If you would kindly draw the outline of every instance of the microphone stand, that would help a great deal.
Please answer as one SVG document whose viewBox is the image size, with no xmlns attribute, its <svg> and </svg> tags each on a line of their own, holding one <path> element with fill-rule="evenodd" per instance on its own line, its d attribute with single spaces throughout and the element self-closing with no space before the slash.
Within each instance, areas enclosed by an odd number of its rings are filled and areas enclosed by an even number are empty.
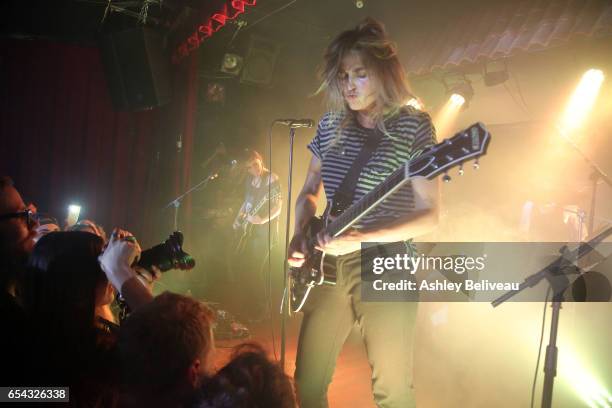
<svg viewBox="0 0 612 408">
<path fill-rule="evenodd" d="M 280 365 L 283 372 L 285 371 L 286 335 L 286 323 L 287 319 L 290 314 L 290 292 L 288 275 L 289 271 L 288 256 L 288 252 L 291 212 L 292 181 L 293 165 L 293 151 L 295 132 L 295 128 L 290 125 L 289 134 L 289 155 L 288 178 L 288 191 L 285 239 L 285 246 L 283 287 L 284 287 L 282 300 L 281 303 L 281 340 L 280 361 Z"/>
<path fill-rule="evenodd" d="M 162 208 L 164 209 L 174 207 L 174 231 L 178 231 L 178 214 L 180 205 L 182 200 L 188 195 L 194 191 L 198 189 L 206 187 L 209 181 L 216 179 L 220 175 L 217 173 L 212 173 L 189 189 L 171 201 Z"/>
<path fill-rule="evenodd" d="M 570 286 L 568 275 L 578 273 L 577 268 L 571 265 L 592 251 L 596 245 L 612 234 L 611 226 L 590 241 L 580 244 L 577 249 L 570 251 L 564 245 L 560 250 L 561 256 L 538 272 L 529 276 L 519 285 L 519 289 L 510 291 L 491 302 L 494 308 L 528 287 L 533 287 L 543 279 L 547 279 L 553 291 L 551 324 L 549 342 L 546 350 L 544 366 L 544 381 L 541 408 L 551 408 L 552 404 L 553 388 L 556 373 L 558 350 L 556 344 L 560 312 L 565 290 Z"/>
</svg>

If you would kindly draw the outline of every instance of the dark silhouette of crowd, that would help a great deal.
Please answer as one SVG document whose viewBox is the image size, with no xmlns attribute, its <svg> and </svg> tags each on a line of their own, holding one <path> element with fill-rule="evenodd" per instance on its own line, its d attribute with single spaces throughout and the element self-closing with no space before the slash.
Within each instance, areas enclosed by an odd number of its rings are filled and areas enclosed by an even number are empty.
<svg viewBox="0 0 612 408">
<path fill-rule="evenodd" d="M 166 292 L 154 298 L 151 285 L 162 273 L 154 267 L 149 270 L 134 266 L 142 250 L 131 233 L 115 228 L 107 239 L 103 228 L 91 220 L 83 220 L 69 228 L 61 228 L 56 219 L 49 215 L 38 215 L 35 206 L 26 204 L 9 177 L 0 177 L 0 320 L 3 329 L 0 338 L 0 387 L 69 387 L 69 407 L 236 407 L 287 408 L 296 406 L 292 383 L 277 364 L 269 359 L 262 348 L 253 344 L 241 346 L 227 365 L 215 373 L 214 314 L 204 303 L 187 296 Z M 131 311 L 124 321 L 118 322 L 110 307 L 119 293 Z"/>
</svg>

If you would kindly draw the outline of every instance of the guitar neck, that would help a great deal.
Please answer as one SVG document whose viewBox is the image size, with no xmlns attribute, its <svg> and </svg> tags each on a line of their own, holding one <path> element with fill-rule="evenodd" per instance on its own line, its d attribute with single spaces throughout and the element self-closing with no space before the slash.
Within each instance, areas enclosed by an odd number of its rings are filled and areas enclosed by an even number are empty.
<svg viewBox="0 0 612 408">
<path fill-rule="evenodd" d="M 442 142 L 428 148 L 417 157 L 408 161 L 389 175 L 386 179 L 365 195 L 346 209 L 342 214 L 328 224 L 325 230 L 328 235 L 336 237 L 348 229 L 390 195 L 407 183 L 413 177 L 418 176 L 431 179 L 453 167 L 461 165 L 467 160 L 485 154 L 490 139 L 490 135 L 482 123 L 476 123 Z M 479 167 L 475 163 L 475 168 Z"/>
<path fill-rule="evenodd" d="M 267 193 L 249 213 L 250 216 L 256 215 L 259 211 L 265 204 L 267 201 L 272 200 L 278 197 L 279 193 L 278 191 L 274 190 L 273 189 L 273 193 L 271 197 Z"/>
<path fill-rule="evenodd" d="M 409 180 L 408 168 L 405 164 L 396 170 L 381 183 L 352 205 L 326 227 L 326 231 L 330 236 L 335 237 L 339 235 L 349 228 L 386 198 L 402 186 Z"/>
</svg>

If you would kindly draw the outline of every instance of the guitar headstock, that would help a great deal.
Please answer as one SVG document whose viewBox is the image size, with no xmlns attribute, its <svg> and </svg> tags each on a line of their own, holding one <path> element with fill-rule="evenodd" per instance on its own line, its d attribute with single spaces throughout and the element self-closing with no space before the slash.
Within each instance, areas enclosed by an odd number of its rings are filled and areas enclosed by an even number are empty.
<svg viewBox="0 0 612 408">
<path fill-rule="evenodd" d="M 430 179 L 456 166 L 462 166 L 465 161 L 485 155 L 491 136 L 482 123 L 478 122 L 459 132 L 452 137 L 426 150 L 419 156 L 410 162 L 406 169 L 406 177 L 422 176 Z M 444 181 L 450 181 L 450 177 L 445 174 Z M 478 168 L 478 159 L 474 164 L 474 168 Z M 464 173 L 461 167 L 460 174 Z"/>
</svg>

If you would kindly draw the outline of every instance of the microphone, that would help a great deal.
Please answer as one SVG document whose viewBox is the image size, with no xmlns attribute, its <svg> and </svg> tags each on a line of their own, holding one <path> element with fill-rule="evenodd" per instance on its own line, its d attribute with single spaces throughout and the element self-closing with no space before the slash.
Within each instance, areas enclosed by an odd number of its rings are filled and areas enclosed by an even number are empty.
<svg viewBox="0 0 612 408">
<path fill-rule="evenodd" d="M 314 126 L 314 121 L 310 119 L 278 119 L 274 122 L 293 128 L 299 128 L 303 127 L 306 128 L 310 128 Z"/>
<path fill-rule="evenodd" d="M 227 160 L 218 166 L 214 172 L 209 175 L 210 180 L 214 180 L 222 176 L 226 176 L 236 168 L 241 162 L 235 159 Z"/>
</svg>

